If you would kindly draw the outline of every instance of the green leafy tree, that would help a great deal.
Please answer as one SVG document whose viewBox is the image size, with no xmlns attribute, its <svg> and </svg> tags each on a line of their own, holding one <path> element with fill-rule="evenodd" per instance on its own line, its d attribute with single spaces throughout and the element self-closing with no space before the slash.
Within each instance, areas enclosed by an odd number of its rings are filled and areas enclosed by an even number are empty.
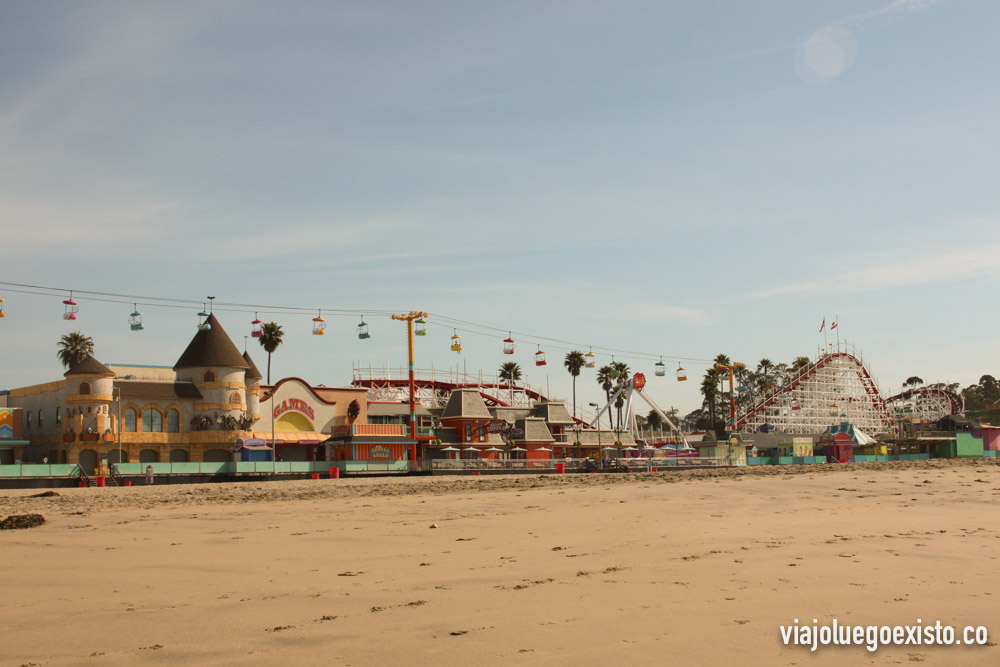
<svg viewBox="0 0 1000 667">
<path fill-rule="evenodd" d="M 924 384 L 924 380 L 917 376 L 910 376 L 903 384 L 904 387 L 913 388 Z"/>
<path fill-rule="evenodd" d="M 77 331 L 71 333 L 63 335 L 58 343 L 59 349 L 57 355 L 63 365 L 67 370 L 93 354 L 94 350 L 93 339 Z"/>
<path fill-rule="evenodd" d="M 573 378 L 573 417 L 576 418 L 576 408 L 577 404 L 576 395 L 576 380 L 585 366 L 586 362 L 585 355 L 580 351 L 574 350 L 567 353 L 564 362 L 564 366 Z"/>
<path fill-rule="evenodd" d="M 264 348 L 268 355 L 267 374 L 267 384 L 271 384 L 270 378 L 271 366 L 271 356 L 278 348 L 282 343 L 284 332 L 279 324 L 272 322 L 266 322 L 261 327 L 261 335 L 258 339 L 260 345 Z"/>
</svg>

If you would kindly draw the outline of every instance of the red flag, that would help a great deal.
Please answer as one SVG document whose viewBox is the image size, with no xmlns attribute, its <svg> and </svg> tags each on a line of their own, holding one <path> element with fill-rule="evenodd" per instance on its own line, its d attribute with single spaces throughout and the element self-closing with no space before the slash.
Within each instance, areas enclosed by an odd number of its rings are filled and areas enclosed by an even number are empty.
<svg viewBox="0 0 1000 667">
<path fill-rule="evenodd" d="M 832 330 L 836 328 L 838 324 L 837 321 L 836 317 L 835 319 L 830 326 L 830 330 Z"/>
</svg>

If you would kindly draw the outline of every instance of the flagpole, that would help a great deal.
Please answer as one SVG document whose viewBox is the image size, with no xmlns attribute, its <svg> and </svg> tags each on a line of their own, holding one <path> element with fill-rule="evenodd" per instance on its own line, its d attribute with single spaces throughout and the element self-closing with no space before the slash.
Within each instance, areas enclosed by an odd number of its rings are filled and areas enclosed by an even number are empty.
<svg viewBox="0 0 1000 667">
<path fill-rule="evenodd" d="M 840 351 L 839 334 L 839 315 L 835 315 L 835 320 L 834 320 L 837 331 L 836 335 L 838 352 Z"/>
</svg>

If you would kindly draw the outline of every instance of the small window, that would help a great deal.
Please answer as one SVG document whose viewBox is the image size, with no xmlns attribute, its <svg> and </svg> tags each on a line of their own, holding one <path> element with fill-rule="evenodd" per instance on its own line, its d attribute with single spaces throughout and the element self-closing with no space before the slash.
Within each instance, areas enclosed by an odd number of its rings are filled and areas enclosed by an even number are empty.
<svg viewBox="0 0 1000 667">
<path fill-rule="evenodd" d="M 26 428 L 30 429 L 32 426 L 31 416 L 31 412 L 27 411 L 26 413 L 25 411 L 25 417 L 26 421 L 25 424 Z"/>
<path fill-rule="evenodd" d="M 143 432 L 162 432 L 162 415 L 157 409 L 150 408 L 143 411 L 142 416 L 142 426 Z"/>
<path fill-rule="evenodd" d="M 173 433 L 179 432 L 179 412 L 175 409 L 170 409 L 167 414 L 167 431 Z"/>
<path fill-rule="evenodd" d="M 79 389 L 79 394 L 83 395 L 87 395 L 91 394 L 91 387 L 90 383 L 86 382 L 81 382 Z"/>
<path fill-rule="evenodd" d="M 230 399 L 230 403 L 233 404 L 238 405 L 242 404 L 242 400 L 240 395 L 238 392 L 234 392 Z"/>
<path fill-rule="evenodd" d="M 130 407 L 125 410 L 124 415 L 124 430 L 127 432 L 136 432 L 137 428 L 137 414 L 135 409 Z"/>
<path fill-rule="evenodd" d="M 55 420 L 56 424 L 61 424 L 62 422 L 61 407 L 57 405 L 55 412 Z"/>
<path fill-rule="evenodd" d="M 39 409 L 37 419 L 39 429 L 43 427 L 43 413 L 42 409 Z"/>
<path fill-rule="evenodd" d="M 466 424 L 465 427 L 465 441 L 471 441 L 472 439 L 472 428 L 471 424 Z"/>
<path fill-rule="evenodd" d="M 207 383 L 216 381 L 217 377 L 214 371 L 206 370 L 203 376 L 203 381 Z"/>
</svg>

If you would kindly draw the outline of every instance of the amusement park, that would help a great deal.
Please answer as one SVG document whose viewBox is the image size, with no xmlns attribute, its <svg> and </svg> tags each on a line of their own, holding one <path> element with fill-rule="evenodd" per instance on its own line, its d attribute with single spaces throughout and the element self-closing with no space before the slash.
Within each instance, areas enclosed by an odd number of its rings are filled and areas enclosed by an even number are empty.
<svg viewBox="0 0 1000 667">
<path fill-rule="evenodd" d="M 838 338 L 785 365 L 762 359 L 754 368 L 721 355 L 711 359 L 617 350 L 501 330 L 426 312 L 352 311 L 283 308 L 284 321 L 303 320 L 312 336 L 328 336 L 327 316 L 358 317 L 352 332 L 361 355 L 376 321 L 398 339 L 399 364 L 354 361 L 347 383 L 331 377 L 315 384 L 298 377 L 271 378 L 272 356 L 279 351 L 286 329 L 276 322 L 262 320 L 276 309 L 265 305 L 224 303 L 211 296 L 190 304 L 193 325 L 189 341 L 177 341 L 176 363 L 160 366 L 141 358 L 128 363 L 104 363 L 95 356 L 95 342 L 76 330 L 59 341 L 64 373 L 41 378 L 37 384 L 0 390 L 0 478 L 6 484 L 39 483 L 126 484 L 154 475 L 163 481 L 216 481 L 251 476 L 274 478 L 366 475 L 651 472 L 697 467 L 800 464 L 837 465 L 853 462 L 994 456 L 1000 448 L 1000 413 L 996 401 L 967 413 L 964 393 L 954 385 L 926 384 L 915 376 L 898 392 L 883 391 L 859 348 Z M 74 326 L 83 323 L 82 301 L 115 302 L 130 310 L 123 319 L 123 335 L 145 335 L 142 307 L 168 306 L 156 298 L 2 283 L 8 292 L 62 301 L 57 316 Z M 484 333 L 496 346 L 495 370 L 417 364 L 418 349 L 437 337 L 450 355 L 462 357 L 463 335 L 476 334 L 479 345 Z M 654 382 L 698 382 L 693 368 L 704 369 L 699 388 L 701 407 L 686 415 L 656 402 Z M 549 365 L 572 378 L 572 396 L 553 397 L 547 376 Z M 599 385 L 604 401 L 577 401 L 577 380 Z M 527 366 L 546 379 L 545 385 L 530 382 L 516 355 L 527 347 Z M 0 299 L 2 327 L 17 326 L 17 315 Z M 243 352 L 221 323 L 224 316 L 230 328 L 245 327 Z M 264 374 L 251 355 L 267 355 Z"/>
</svg>

